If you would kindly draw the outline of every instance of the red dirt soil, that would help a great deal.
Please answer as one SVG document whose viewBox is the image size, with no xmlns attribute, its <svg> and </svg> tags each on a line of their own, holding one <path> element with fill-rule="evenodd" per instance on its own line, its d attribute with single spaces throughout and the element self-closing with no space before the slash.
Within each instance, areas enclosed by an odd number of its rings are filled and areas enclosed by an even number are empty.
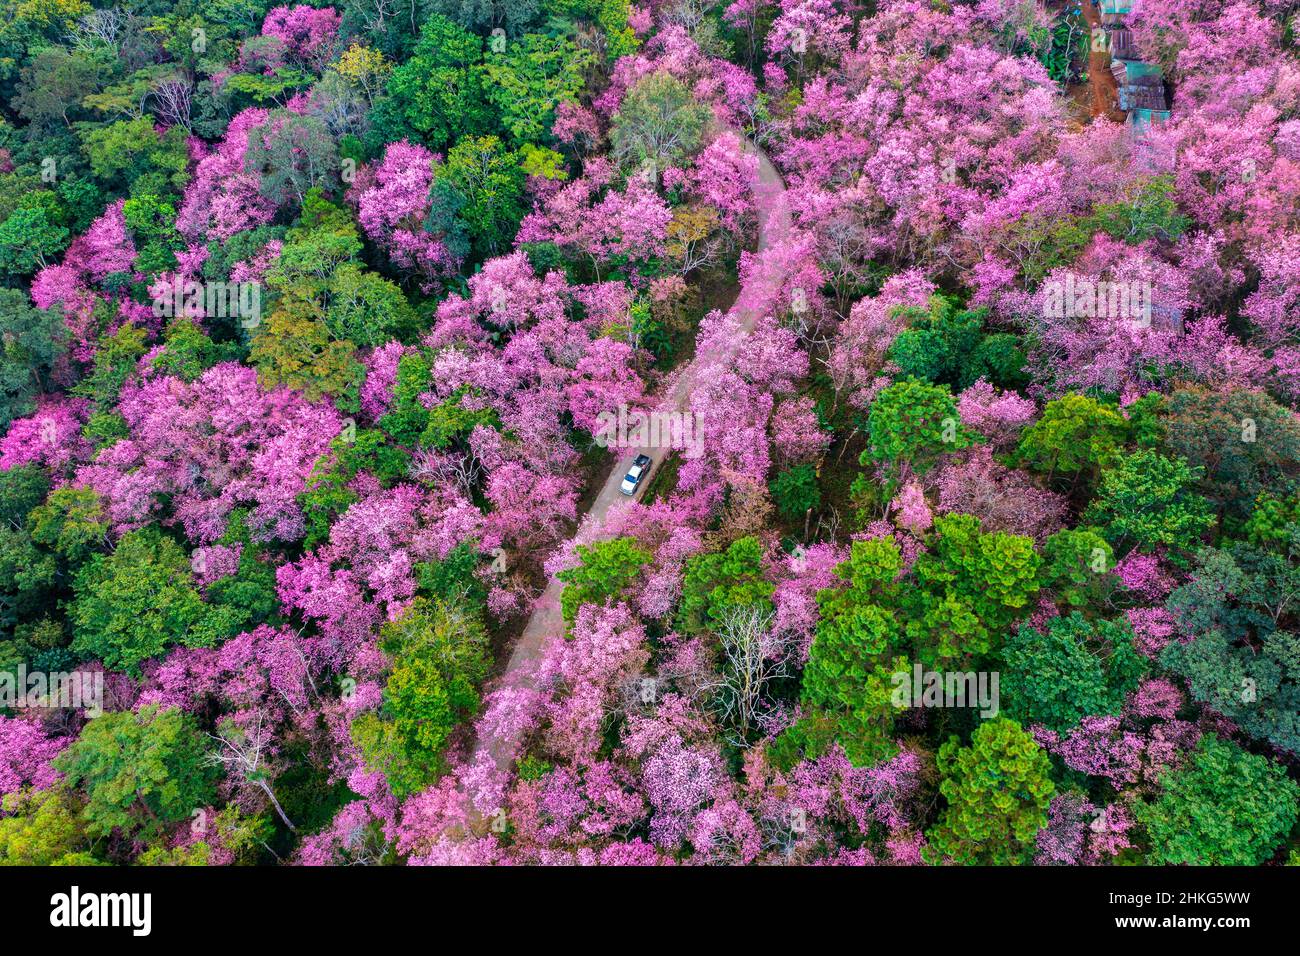
<svg viewBox="0 0 1300 956">
<path fill-rule="evenodd" d="M 1111 57 L 1109 51 L 1093 51 L 1090 39 L 1089 44 L 1088 85 L 1090 92 L 1090 110 L 1092 118 L 1103 115 L 1116 122 L 1125 122 L 1126 114 L 1118 108 L 1118 87 L 1114 77 L 1110 71 Z M 1080 6 L 1084 17 L 1090 28 L 1100 27 L 1102 23 L 1100 12 L 1093 0 L 1081 0 Z"/>
</svg>

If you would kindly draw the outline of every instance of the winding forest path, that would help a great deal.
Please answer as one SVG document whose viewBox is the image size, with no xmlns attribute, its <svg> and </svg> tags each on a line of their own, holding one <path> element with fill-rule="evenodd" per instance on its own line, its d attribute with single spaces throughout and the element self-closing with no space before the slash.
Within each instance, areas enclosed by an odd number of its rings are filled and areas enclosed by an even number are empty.
<svg viewBox="0 0 1300 956">
<path fill-rule="evenodd" d="M 534 671 L 549 638 L 563 633 L 564 625 L 560 603 L 564 584 L 551 578 L 515 646 L 500 683 L 523 688 L 531 687 Z M 792 226 L 783 180 L 764 152 L 746 141 L 746 151 L 758 157 L 758 180 L 755 186 L 759 254 L 771 249 L 787 238 Z M 768 303 L 772 301 L 785 278 L 777 263 L 765 261 L 753 270 L 727 315 L 734 327 L 734 334 L 728 337 L 728 351 L 734 353 Z M 602 522 L 612 507 L 629 499 L 620 492 L 621 482 L 637 453 L 653 453 L 655 469 L 663 465 L 664 453 L 661 449 L 624 449 L 604 481 L 587 514 L 589 521 Z M 730 355 L 697 354 L 675 379 L 657 410 L 687 412 L 692 394 L 702 374 Z M 508 770 L 518 749 L 519 740 L 498 736 L 474 742 L 474 761 L 487 754 L 499 770 Z M 639 488 L 636 497 L 641 497 L 649 483 L 649 478 Z"/>
</svg>

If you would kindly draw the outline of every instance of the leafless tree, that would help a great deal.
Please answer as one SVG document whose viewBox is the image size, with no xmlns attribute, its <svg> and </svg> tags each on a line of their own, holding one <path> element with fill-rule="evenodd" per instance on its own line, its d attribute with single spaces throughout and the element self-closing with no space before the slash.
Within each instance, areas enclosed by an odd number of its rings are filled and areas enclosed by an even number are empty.
<svg viewBox="0 0 1300 956">
<path fill-rule="evenodd" d="M 785 865 L 803 865 L 811 862 L 818 846 L 826 836 L 819 822 L 810 818 L 805 810 L 795 805 L 782 801 L 765 808 L 758 816 L 758 824 L 763 850 L 768 853 L 780 853 Z"/>
<path fill-rule="evenodd" d="M 384 863 L 388 850 L 380 827 L 371 820 L 364 824 L 358 824 L 348 831 L 342 840 L 342 847 L 346 855 L 340 862 L 344 865 L 361 866 L 378 866 Z"/>
<path fill-rule="evenodd" d="M 484 473 L 482 464 L 474 454 L 446 454 L 428 449 L 420 449 L 413 455 L 408 471 L 410 477 L 423 483 L 434 485 L 445 482 L 450 482 L 459 488 L 468 498 L 480 484 Z"/>
<path fill-rule="evenodd" d="M 709 547 L 723 550 L 736 540 L 747 536 L 761 533 L 763 529 L 769 526 L 774 507 L 769 489 L 764 482 L 753 480 L 752 476 L 735 472 L 725 467 L 724 478 L 731 487 L 718 528 L 709 534 L 706 542 Z"/>
<path fill-rule="evenodd" d="M 362 18 L 367 31 L 373 34 L 385 34 L 389 31 L 388 20 L 406 21 L 411 34 L 418 34 L 421 14 L 421 5 L 419 0 L 365 0 L 356 7 L 358 15 Z"/>
<path fill-rule="evenodd" d="M 154 103 L 154 112 L 164 123 L 174 126 L 180 126 L 189 131 L 192 127 L 191 115 L 192 99 L 192 89 L 190 83 L 178 74 L 156 80 L 149 91 Z"/>
<path fill-rule="evenodd" d="M 816 530 L 813 536 L 814 540 L 834 542 L 838 539 L 839 527 L 841 519 L 837 509 L 832 507 L 819 515 Z"/>
<path fill-rule="evenodd" d="M 101 47 L 107 47 L 115 54 L 119 52 L 121 36 L 128 19 L 128 15 L 115 7 L 98 10 L 92 10 L 78 19 L 69 31 L 69 40 L 76 50 L 89 50 Z"/>
<path fill-rule="evenodd" d="M 666 13 L 666 22 L 678 24 L 684 28 L 688 34 L 694 32 L 704 21 L 708 10 L 715 5 L 711 0 L 680 0 L 671 6 Z"/>
<path fill-rule="evenodd" d="M 709 268 L 721 261 L 726 250 L 726 235 L 718 229 L 718 216 L 711 208 L 702 206 L 685 206 L 678 210 L 668 227 L 668 238 L 667 249 L 669 256 L 681 260 L 677 273 L 683 277 L 697 270 Z"/>
<path fill-rule="evenodd" d="M 254 722 L 251 727 L 240 727 L 232 720 L 225 720 L 217 727 L 217 733 L 208 735 L 222 746 L 208 757 L 209 761 L 215 765 L 224 766 L 228 773 L 233 769 L 244 781 L 263 792 L 275 809 L 280 818 L 291 831 L 296 831 L 294 824 L 290 821 L 274 793 L 268 779 L 266 760 L 272 737 L 271 729 L 265 725 L 261 709 L 255 712 Z"/>
<path fill-rule="evenodd" d="M 722 659 L 718 673 L 708 685 L 721 718 L 742 734 L 754 725 L 768 685 L 774 680 L 789 675 L 790 648 L 781 636 L 772 630 L 773 611 L 760 605 L 744 604 L 728 608 L 715 632 Z"/>
<path fill-rule="evenodd" d="M 359 135 L 365 132 L 367 125 L 367 104 L 360 95 L 339 73 L 327 71 L 316 86 L 312 98 L 312 111 L 323 120 L 336 135 L 352 134 Z"/>
<path fill-rule="evenodd" d="M 873 233 L 867 209 L 855 205 L 832 216 L 826 224 L 819 243 L 820 260 L 830 274 L 831 283 L 835 290 L 835 311 L 841 317 L 846 317 L 854 297 L 873 280 L 873 270 L 878 252 L 873 243 Z"/>
</svg>

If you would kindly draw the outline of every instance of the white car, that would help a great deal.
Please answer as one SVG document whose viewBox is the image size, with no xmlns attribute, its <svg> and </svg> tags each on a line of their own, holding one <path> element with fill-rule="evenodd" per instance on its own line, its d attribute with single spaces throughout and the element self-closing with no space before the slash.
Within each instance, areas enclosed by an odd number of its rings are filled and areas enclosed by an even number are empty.
<svg viewBox="0 0 1300 956">
<path fill-rule="evenodd" d="M 653 460 L 642 453 L 635 458 L 631 467 L 621 483 L 620 489 L 622 494 L 630 496 L 634 495 L 641 482 L 649 472 Z"/>
</svg>

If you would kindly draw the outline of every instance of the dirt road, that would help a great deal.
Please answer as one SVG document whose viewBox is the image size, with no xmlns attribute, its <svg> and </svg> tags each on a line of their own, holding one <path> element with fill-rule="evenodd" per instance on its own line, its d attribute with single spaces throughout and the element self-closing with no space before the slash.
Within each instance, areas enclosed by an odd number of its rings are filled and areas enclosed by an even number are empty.
<svg viewBox="0 0 1300 956">
<path fill-rule="evenodd" d="M 1090 95 L 1090 111 L 1092 117 L 1104 116 L 1115 122 L 1125 122 L 1126 114 L 1118 108 L 1118 86 L 1110 70 L 1112 61 L 1110 51 L 1093 49 L 1090 41 L 1088 72 L 1088 83 Z M 1090 29 L 1100 28 L 1102 24 L 1101 13 L 1093 0 L 1081 0 L 1080 9 Z"/>
<path fill-rule="evenodd" d="M 549 638 L 564 631 L 560 602 L 563 584 L 553 579 L 540 597 L 523 632 L 515 646 L 501 681 L 525 688 Z M 755 189 L 757 212 L 759 253 L 770 250 L 790 235 L 791 219 L 782 178 L 762 150 L 749 146 L 749 151 L 759 156 L 758 183 Z M 777 264 L 765 258 L 753 272 L 727 315 L 736 333 L 728 338 L 727 353 L 733 353 L 785 279 Z M 664 451 L 649 449 L 624 449 L 587 513 L 590 521 L 601 522 L 612 508 L 629 500 L 620 490 L 621 481 L 637 454 L 644 452 L 654 457 L 656 469 L 663 464 Z M 701 374 L 730 358 L 730 354 L 698 354 L 678 376 L 658 407 L 662 410 L 688 411 L 691 394 Z M 475 742 L 474 760 L 488 753 L 499 770 L 507 770 L 515 758 L 520 741 L 499 737 Z M 649 478 L 639 487 L 638 498 L 649 484 Z"/>
</svg>

